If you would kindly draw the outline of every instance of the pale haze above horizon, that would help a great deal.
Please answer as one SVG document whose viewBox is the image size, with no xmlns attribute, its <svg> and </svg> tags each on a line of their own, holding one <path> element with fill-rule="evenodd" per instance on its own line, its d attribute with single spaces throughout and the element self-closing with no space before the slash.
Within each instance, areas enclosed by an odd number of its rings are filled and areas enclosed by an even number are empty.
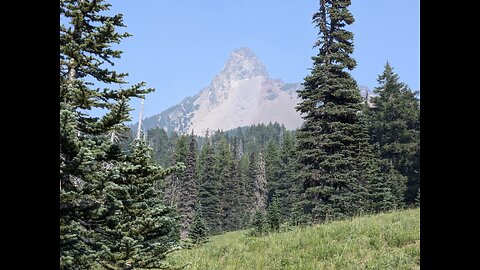
<svg viewBox="0 0 480 270">
<path fill-rule="evenodd" d="M 248 47 L 254 52 L 266 67 L 270 77 L 280 79 L 287 83 L 302 82 L 305 76 L 309 74 L 312 63 L 311 57 L 318 53 L 318 48 L 312 48 L 318 33 L 311 20 L 312 16 L 318 9 L 319 1 L 255 0 L 233 1 L 205 0 L 151 1 L 143 0 L 129 1 L 111 0 L 111 12 L 123 14 L 127 28 L 116 28 L 121 32 L 126 31 L 134 36 L 122 40 L 121 44 L 114 47 L 124 51 L 121 58 L 115 61 L 115 70 L 129 73 L 128 81 L 132 83 L 146 81 L 147 87 L 156 88 L 155 92 L 148 94 L 145 102 L 143 117 L 149 117 L 177 104 L 187 96 L 193 96 L 209 84 L 215 75 L 220 72 L 232 51 L 241 47 Z M 371 89 L 377 86 L 377 77 L 382 72 L 387 61 L 393 66 L 401 81 L 407 84 L 414 91 L 420 90 L 420 0 L 353 0 L 350 9 L 356 21 L 348 29 L 354 33 L 354 50 L 353 57 L 357 62 L 357 66 L 351 73 L 359 85 L 367 86 Z M 133 123 L 137 122 L 140 102 L 137 98 L 130 103 L 134 109 L 131 114 Z"/>
</svg>

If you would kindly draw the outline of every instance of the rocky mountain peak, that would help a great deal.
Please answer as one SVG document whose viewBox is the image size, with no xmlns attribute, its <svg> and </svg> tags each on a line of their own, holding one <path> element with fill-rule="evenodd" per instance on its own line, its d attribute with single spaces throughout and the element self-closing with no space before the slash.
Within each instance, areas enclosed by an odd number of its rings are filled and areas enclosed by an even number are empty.
<svg viewBox="0 0 480 270">
<path fill-rule="evenodd" d="M 219 104 L 229 97 L 229 91 L 235 82 L 252 79 L 258 77 L 268 78 L 268 74 L 264 65 L 252 50 L 245 47 L 237 48 L 231 53 L 222 70 L 222 71 L 215 76 L 210 85 L 205 91 L 208 91 L 209 99 L 212 104 Z"/>
<path fill-rule="evenodd" d="M 266 68 L 256 55 L 251 49 L 244 47 L 236 49 L 232 52 L 224 66 L 222 72 L 230 80 L 238 80 L 249 79 L 258 76 L 268 77 L 268 74 Z"/>
</svg>

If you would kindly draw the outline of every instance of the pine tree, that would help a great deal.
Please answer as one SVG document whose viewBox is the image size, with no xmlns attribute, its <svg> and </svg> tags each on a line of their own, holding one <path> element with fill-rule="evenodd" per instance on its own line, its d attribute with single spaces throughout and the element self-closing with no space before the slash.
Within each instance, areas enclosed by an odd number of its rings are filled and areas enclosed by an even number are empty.
<svg viewBox="0 0 480 270">
<path fill-rule="evenodd" d="M 234 140 L 232 153 L 233 157 L 233 168 L 232 166 L 233 175 L 231 181 L 231 191 L 230 193 L 232 197 L 231 206 L 230 222 L 233 229 L 240 229 L 245 228 L 248 224 L 246 221 L 248 217 L 246 209 L 247 202 L 245 199 L 247 194 L 246 193 L 245 186 L 243 185 L 242 170 L 242 164 L 241 159 L 242 155 L 241 144 L 235 136 Z"/>
<path fill-rule="evenodd" d="M 268 180 L 268 197 L 271 202 L 273 195 L 277 190 L 281 184 L 282 179 L 280 179 L 279 175 L 280 165 L 278 144 L 274 140 L 270 140 L 267 144 L 265 155 L 265 165 L 266 177 Z"/>
<path fill-rule="evenodd" d="M 171 165 L 171 164 L 175 164 L 175 162 L 173 158 L 175 154 L 177 145 L 177 141 L 179 140 L 179 136 L 177 132 L 173 131 L 175 132 L 170 133 L 170 135 L 168 139 L 167 148 L 168 146 L 168 152 L 171 153 L 171 159 L 170 159 L 168 164 Z"/>
<path fill-rule="evenodd" d="M 297 160 L 295 144 L 294 137 L 291 132 L 284 132 L 282 140 L 282 146 L 279 155 L 279 162 L 277 174 L 278 180 L 277 179 L 278 184 L 277 187 L 276 192 L 279 197 L 279 202 L 282 215 L 281 216 L 285 218 L 291 218 L 292 211 L 294 203 L 298 198 L 298 188 L 295 183 L 295 177 L 297 166 L 296 160 Z"/>
<path fill-rule="evenodd" d="M 196 166 L 197 144 L 194 136 L 192 131 L 192 135 L 190 137 L 190 141 L 188 153 L 186 163 L 186 168 L 185 173 L 180 179 L 179 191 L 178 204 L 178 211 L 180 215 L 180 221 L 181 225 L 180 234 L 182 239 L 186 238 L 190 229 L 193 219 L 195 204 L 197 200 L 197 193 L 196 174 L 195 170 Z"/>
<path fill-rule="evenodd" d="M 268 222 L 266 218 L 265 213 L 264 211 L 255 211 L 253 215 L 251 224 L 253 228 L 253 230 L 251 233 L 255 236 L 259 236 L 263 235 L 267 232 L 268 226 Z"/>
<path fill-rule="evenodd" d="M 165 185 L 165 189 L 164 200 L 166 204 L 171 206 L 177 208 L 179 199 L 180 188 L 181 180 L 184 176 L 185 172 L 183 171 L 181 172 L 175 172 L 170 175 L 166 178 Z M 169 142 L 169 147 L 173 153 L 171 157 L 171 164 L 186 164 L 188 152 L 187 142 L 188 138 L 185 136 L 179 136 L 175 132 L 171 134 Z"/>
<path fill-rule="evenodd" d="M 267 213 L 268 223 L 271 229 L 275 231 L 276 231 L 280 228 L 281 220 L 281 212 L 279 199 L 277 195 L 278 194 L 274 194 L 272 201 L 269 205 L 267 209 Z"/>
<path fill-rule="evenodd" d="M 405 206 L 405 201 L 404 201 L 408 178 L 400 173 L 399 171 L 395 169 L 393 164 L 391 160 L 381 159 L 379 160 L 380 168 L 380 173 L 384 176 L 384 181 L 391 191 L 392 195 L 394 199 L 394 208 L 401 208 Z"/>
<path fill-rule="evenodd" d="M 235 168 L 234 157 L 227 140 L 226 137 L 221 137 L 219 140 L 217 162 L 218 160 L 218 174 L 221 179 L 221 197 L 222 217 L 221 215 L 223 229 L 228 231 L 238 229 L 239 226 L 238 221 L 241 214 L 237 210 L 239 203 L 237 189 L 237 182 Z"/>
<path fill-rule="evenodd" d="M 143 140 L 134 140 L 132 147 L 132 155 L 123 160 L 116 171 L 118 183 L 108 183 L 105 187 L 105 204 L 97 211 L 107 213 L 103 227 L 97 227 L 97 231 L 103 231 L 109 238 L 110 249 L 102 250 L 101 255 L 101 266 L 119 266 L 123 269 L 130 269 L 129 267 L 155 268 L 166 266 L 160 260 L 164 260 L 168 252 L 174 248 L 170 242 L 179 240 L 178 216 L 174 209 L 163 205 L 159 190 L 155 189 L 153 183 L 160 178 L 164 178 L 165 174 L 173 169 L 163 170 L 155 164 L 150 154 L 151 150 Z M 128 183 L 123 187 L 121 183 Z"/>
<path fill-rule="evenodd" d="M 154 89 L 143 89 L 144 83 L 135 84 L 128 87 L 117 89 L 109 88 L 115 84 L 125 84 L 126 73 L 119 73 L 109 68 L 115 58 L 120 58 L 122 52 L 111 48 L 111 44 L 118 43 L 130 34 L 117 32 L 116 27 L 124 27 L 121 14 L 107 15 L 110 5 L 101 0 L 97 1 L 83 1 L 61 0 L 60 5 L 60 221 L 60 269 L 90 269 L 96 267 L 111 269 L 129 269 L 141 267 L 163 267 L 163 260 L 166 253 L 178 244 L 177 217 L 173 209 L 162 205 L 153 186 L 153 182 L 164 177 L 175 168 L 164 169 L 154 164 L 148 154 L 150 150 L 141 142 L 135 142 L 130 153 L 122 153 L 121 145 L 115 140 L 116 135 L 128 129 L 124 123 L 130 120 L 128 100 L 135 97 L 140 98 Z M 101 116 L 91 116 L 92 109 L 104 109 L 106 113 Z"/>
<path fill-rule="evenodd" d="M 386 211 L 394 209 L 398 206 L 398 201 L 394 194 L 392 190 L 392 183 L 396 175 L 391 173 L 390 171 L 384 171 L 383 175 L 380 172 L 380 168 L 377 166 L 366 166 L 374 171 L 366 171 L 363 173 L 367 174 L 370 180 L 367 184 L 368 196 L 368 205 L 363 209 L 372 212 L 379 212 Z M 365 162 L 379 162 L 372 157 L 371 159 Z"/>
<path fill-rule="evenodd" d="M 305 78 L 305 89 L 298 92 L 301 100 L 296 109 L 303 114 L 304 122 L 303 126 L 298 130 L 297 137 L 299 145 L 298 155 L 301 168 L 297 178 L 303 183 L 302 199 L 299 203 L 305 213 L 309 214 L 316 220 L 322 220 L 353 215 L 365 208 L 366 200 L 363 196 L 368 179 L 364 179 L 364 169 L 362 158 L 368 147 L 368 135 L 365 131 L 366 125 L 362 114 L 363 102 L 356 82 L 347 71 L 355 68 L 356 62 L 350 55 L 353 51 L 353 34 L 343 28 L 354 23 L 354 18 L 348 9 L 351 0 L 320 0 L 320 10 L 313 15 L 313 21 L 319 29 L 319 38 L 314 46 L 319 47 L 319 52 L 313 59 L 314 65 L 310 75 Z"/>
<path fill-rule="evenodd" d="M 378 148 L 375 148 L 365 140 L 362 140 L 359 146 L 360 154 L 358 158 L 359 169 L 362 173 L 359 175 L 360 183 L 356 188 L 356 192 L 352 193 L 353 201 L 357 200 L 356 213 L 373 212 L 381 212 L 399 208 L 403 206 L 403 195 L 405 191 L 406 177 L 403 176 L 393 167 L 392 162 L 381 158 L 379 154 Z M 364 137 L 368 137 L 368 112 L 370 105 L 364 102 L 362 113 L 359 114 L 361 131 L 357 136 Z"/>
<path fill-rule="evenodd" d="M 205 242 L 207 239 L 207 235 L 208 231 L 205 220 L 202 216 L 201 212 L 197 211 L 195 211 L 195 212 L 189 233 L 189 238 L 194 242 L 192 243 L 199 244 Z"/>
<path fill-rule="evenodd" d="M 172 157 L 170 156 L 173 154 L 171 150 L 168 146 L 168 136 L 166 132 L 163 128 L 157 127 L 147 131 L 147 140 L 150 146 L 153 150 L 153 157 L 156 162 L 160 165 L 164 167 L 170 165 L 169 163 Z"/>
<path fill-rule="evenodd" d="M 372 106 L 369 110 L 368 114 L 370 122 L 370 131 L 371 142 L 379 145 L 380 149 L 380 156 L 384 159 L 392 161 L 394 168 L 408 178 L 407 188 L 404 196 L 407 203 L 414 203 L 416 193 L 420 184 L 420 165 L 419 161 L 420 155 L 420 133 L 419 100 L 415 97 L 416 93 L 412 92 L 404 83 L 399 82 L 399 76 L 393 72 L 393 69 L 387 61 L 384 72 L 377 79 L 379 86 L 373 90 L 378 95 L 372 98 Z"/>
<path fill-rule="evenodd" d="M 201 152 L 201 161 L 202 165 L 200 168 L 200 172 L 198 196 L 199 210 L 205 221 L 206 225 L 209 229 L 209 233 L 215 234 L 221 231 L 221 220 L 220 191 L 219 179 L 215 172 L 215 167 L 216 163 L 213 149 L 208 134 L 206 140 Z"/>
</svg>

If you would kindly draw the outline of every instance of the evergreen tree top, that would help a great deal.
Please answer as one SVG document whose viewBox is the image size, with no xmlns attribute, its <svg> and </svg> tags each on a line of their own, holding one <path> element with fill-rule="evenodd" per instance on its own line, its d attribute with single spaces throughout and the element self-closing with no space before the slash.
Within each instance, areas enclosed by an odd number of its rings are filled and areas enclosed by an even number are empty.
<svg viewBox="0 0 480 270">
<path fill-rule="evenodd" d="M 398 74 L 394 73 L 393 68 L 387 60 L 383 73 L 378 76 L 377 81 L 380 86 L 374 88 L 374 93 L 378 94 L 383 99 L 387 98 L 393 94 L 398 94 L 407 87 L 403 82 L 399 82 L 399 78 Z"/>
<path fill-rule="evenodd" d="M 298 92 L 302 102 L 297 105 L 297 110 L 304 114 L 304 119 L 308 122 L 311 118 L 324 117 L 333 114 L 338 116 L 356 113 L 362 109 L 362 99 L 356 82 L 351 76 L 348 71 L 354 69 L 356 65 L 356 61 L 349 55 L 353 53 L 353 33 L 344 29 L 344 27 L 353 23 L 354 19 L 348 8 L 350 1 L 344 0 L 320 0 L 320 10 L 313 15 L 313 21 L 319 32 L 315 47 L 319 47 L 319 51 L 317 55 L 312 57 L 314 64 L 310 75 L 307 76 L 304 83 L 305 89 Z"/>
<path fill-rule="evenodd" d="M 356 61 L 348 55 L 353 53 L 353 33 L 344 29 L 345 26 L 350 25 L 354 22 L 354 17 L 347 8 L 351 4 L 351 0 L 320 0 L 320 8 L 318 12 L 314 13 L 312 20 L 319 29 L 318 38 L 314 46 L 320 48 L 318 55 L 312 58 L 315 61 L 316 67 L 320 67 L 324 64 L 339 71 L 343 70 L 345 68 L 352 70 L 356 65 Z"/>
</svg>

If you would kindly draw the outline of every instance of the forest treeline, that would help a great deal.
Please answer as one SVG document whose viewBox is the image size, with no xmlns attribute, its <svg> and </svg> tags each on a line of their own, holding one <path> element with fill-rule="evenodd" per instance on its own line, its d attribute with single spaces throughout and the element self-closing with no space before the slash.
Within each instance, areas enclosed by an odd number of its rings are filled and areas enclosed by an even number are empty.
<svg viewBox="0 0 480 270">
<path fill-rule="evenodd" d="M 195 212 L 200 212 L 209 235 L 251 227 L 254 214 L 259 207 L 267 211 L 273 206 L 278 213 L 278 222 L 288 222 L 294 225 L 310 219 L 298 204 L 304 190 L 303 183 L 299 172 L 297 131 L 288 130 L 278 122 L 241 127 L 227 131 L 207 131 L 204 135 L 169 133 L 159 127 L 147 131 L 144 135 L 145 141 L 151 149 L 152 157 L 159 166 L 168 167 L 180 162 L 191 169 L 169 175 L 161 185 L 165 203 L 177 209 L 185 217 L 183 225 L 186 237 Z M 378 78 L 380 85 L 374 90 L 375 96 L 365 97 L 363 111 L 367 119 L 369 142 L 374 148 L 370 162 L 378 162 L 381 180 L 369 184 L 366 188 L 370 201 L 363 211 L 383 211 L 417 205 L 419 194 L 419 158 L 420 154 L 419 139 L 419 100 L 417 95 L 401 82 L 391 66 L 387 63 L 384 71 Z M 258 178 L 265 179 L 264 203 L 259 206 L 255 192 Z M 125 133 L 124 150 L 127 151 L 136 131 Z M 187 186 L 192 194 L 185 192 Z"/>
</svg>

